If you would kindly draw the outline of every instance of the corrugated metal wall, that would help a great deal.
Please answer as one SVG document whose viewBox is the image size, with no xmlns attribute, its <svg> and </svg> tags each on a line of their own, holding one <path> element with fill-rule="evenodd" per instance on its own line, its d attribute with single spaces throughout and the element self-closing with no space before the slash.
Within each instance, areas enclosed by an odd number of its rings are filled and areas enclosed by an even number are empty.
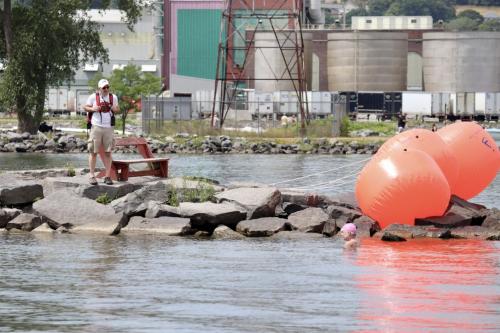
<svg viewBox="0 0 500 333">
<path fill-rule="evenodd" d="M 204 0 L 198 1 L 194 0 L 169 0 L 169 9 L 167 12 L 170 16 L 165 19 L 167 28 L 166 32 L 168 41 L 166 46 L 168 47 L 165 56 L 168 56 L 169 60 L 169 73 L 182 75 L 178 71 L 178 51 L 180 39 L 178 33 L 179 24 L 178 19 L 178 13 L 182 10 L 218 10 L 222 11 L 224 3 L 224 1 L 218 0 Z M 218 26 L 216 36 L 218 42 L 220 26 Z M 217 44 L 214 48 L 217 49 Z"/>
<path fill-rule="evenodd" d="M 177 12 L 178 29 L 177 74 L 182 75 L 211 79 L 215 79 L 220 25 L 222 11 L 215 9 L 200 9 L 196 10 L 184 9 Z"/>
</svg>

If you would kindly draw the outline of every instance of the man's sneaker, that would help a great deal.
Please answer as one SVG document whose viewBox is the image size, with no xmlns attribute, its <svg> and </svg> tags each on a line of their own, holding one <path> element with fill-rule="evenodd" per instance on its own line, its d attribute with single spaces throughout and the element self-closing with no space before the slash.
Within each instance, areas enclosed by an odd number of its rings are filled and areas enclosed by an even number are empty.
<svg viewBox="0 0 500 333">
<path fill-rule="evenodd" d="M 89 179 L 89 183 L 92 185 L 97 185 L 98 183 L 95 177 L 90 177 Z"/>
<path fill-rule="evenodd" d="M 104 179 L 104 183 L 107 185 L 112 185 L 113 183 L 113 182 L 110 177 L 105 177 Z"/>
</svg>

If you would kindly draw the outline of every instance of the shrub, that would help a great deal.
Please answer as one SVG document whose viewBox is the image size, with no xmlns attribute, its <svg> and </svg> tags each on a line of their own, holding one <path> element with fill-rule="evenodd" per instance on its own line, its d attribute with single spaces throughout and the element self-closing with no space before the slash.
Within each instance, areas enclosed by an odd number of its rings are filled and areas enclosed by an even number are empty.
<svg viewBox="0 0 500 333">
<path fill-rule="evenodd" d="M 100 203 L 101 204 L 107 205 L 107 204 L 111 203 L 112 199 L 113 198 L 109 197 L 107 193 L 104 193 L 96 198 L 96 202 Z"/>
</svg>

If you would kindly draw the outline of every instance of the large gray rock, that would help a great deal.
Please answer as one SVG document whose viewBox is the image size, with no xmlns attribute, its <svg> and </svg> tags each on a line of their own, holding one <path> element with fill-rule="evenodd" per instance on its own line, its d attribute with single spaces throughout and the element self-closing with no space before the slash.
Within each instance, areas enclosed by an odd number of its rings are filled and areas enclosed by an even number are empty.
<svg viewBox="0 0 500 333">
<path fill-rule="evenodd" d="M 181 217 L 190 217 L 192 227 L 196 229 L 212 231 L 219 225 L 224 225 L 234 229 L 237 223 L 246 218 L 246 212 L 236 205 L 229 203 L 216 204 L 211 202 L 195 203 L 184 202 L 179 205 L 178 210 Z"/>
<path fill-rule="evenodd" d="M 299 191 L 288 189 L 281 190 L 281 194 L 283 202 L 288 202 L 300 205 L 309 206 L 315 207 L 324 204 L 325 197 L 315 194 L 307 193 Z"/>
<path fill-rule="evenodd" d="M 45 195 L 48 195 L 56 191 L 63 190 L 71 190 L 81 196 L 94 200 L 98 197 L 105 194 L 110 198 L 118 198 L 126 195 L 140 188 L 141 184 L 135 184 L 128 182 L 116 182 L 112 185 L 106 185 L 102 183 L 102 179 L 99 179 L 99 185 L 95 186 L 89 184 L 89 175 L 80 175 L 73 177 L 51 177 L 45 178 L 42 182 L 44 189 Z"/>
<path fill-rule="evenodd" d="M 247 218 L 251 219 L 274 216 L 276 207 L 281 201 L 281 194 L 276 188 L 270 187 L 264 187 L 262 188 L 238 188 L 222 192 L 216 195 L 217 200 L 220 202 L 230 202 L 242 207 L 247 211 Z"/>
<path fill-rule="evenodd" d="M 392 224 L 387 227 L 373 236 L 376 238 L 380 238 L 383 240 L 392 241 L 404 239 L 405 240 L 409 239 L 424 238 L 438 238 L 447 239 L 451 237 L 450 229 L 437 228 L 432 226 L 416 226 L 401 224 Z"/>
<path fill-rule="evenodd" d="M 489 211 L 489 212 L 482 225 L 484 227 L 489 228 L 495 230 L 500 230 L 500 210 L 494 208 Z"/>
<path fill-rule="evenodd" d="M 495 230 L 487 228 L 480 226 L 467 226 L 461 227 L 451 229 L 451 237 L 454 238 L 476 239 L 485 240 L 500 240 L 500 230 Z"/>
<path fill-rule="evenodd" d="M 318 239 L 322 239 L 325 237 L 321 234 L 317 233 L 306 233 L 298 231 L 281 231 L 279 232 L 274 234 L 270 237 L 274 240 L 281 240 L 285 241 L 296 240 L 307 240 L 312 239 L 310 240 Z"/>
<path fill-rule="evenodd" d="M 166 204 L 161 204 L 157 202 L 153 201 L 150 201 L 146 203 L 146 205 L 147 209 L 145 213 L 145 217 L 151 219 L 151 218 L 155 218 L 163 216 L 169 216 L 176 217 L 180 216 L 178 207 L 171 206 Z"/>
<path fill-rule="evenodd" d="M 315 208 L 311 207 L 304 210 L 291 214 L 288 218 L 288 224 L 291 226 L 292 230 L 296 230 L 304 232 L 322 233 L 325 223 L 330 220 L 329 216 L 320 208 Z"/>
<path fill-rule="evenodd" d="M 21 209 L 17 209 L 3 208 L 4 209 L 0 209 L 0 228 L 5 228 L 8 222 L 12 220 L 22 213 Z"/>
<path fill-rule="evenodd" d="M 120 233 L 121 228 L 127 224 L 129 218 L 124 214 L 114 214 L 116 215 L 112 218 L 104 220 L 97 220 L 87 223 L 76 226 L 70 229 L 70 233 L 94 233 L 110 235 L 115 235 Z M 57 232 L 64 233 L 69 231 L 63 225 L 57 229 Z"/>
<path fill-rule="evenodd" d="M 450 209 L 443 216 L 422 218 L 423 219 L 415 219 L 415 225 L 432 225 L 437 227 L 446 228 L 453 228 L 472 225 L 473 224 L 481 224 L 485 217 L 481 215 L 477 212 L 457 205 L 452 205 Z"/>
<path fill-rule="evenodd" d="M 140 189 L 128 194 L 125 196 L 111 202 L 111 205 L 115 212 L 122 212 L 129 216 L 140 215 L 144 216 L 147 207 L 145 203 L 149 201 L 154 201 L 160 203 L 165 203 L 169 197 L 169 186 L 160 181 L 153 184 L 146 185 Z"/>
<path fill-rule="evenodd" d="M 12 206 L 10 205 L 20 206 L 30 204 L 39 199 L 43 198 L 44 195 L 42 186 L 33 181 L 21 180 L 14 177 L 8 174 L 2 174 L 0 177 L 0 206 Z"/>
<path fill-rule="evenodd" d="M 8 222 L 5 228 L 8 230 L 15 229 L 17 229 L 25 231 L 30 231 L 36 228 L 42 224 L 42 220 L 40 217 L 33 214 L 32 214 L 23 213 L 18 216 L 12 220 Z"/>
<path fill-rule="evenodd" d="M 236 226 L 236 230 L 242 234 L 248 237 L 267 237 L 271 236 L 276 233 L 287 229 L 287 220 L 274 217 L 267 217 L 251 220 L 246 220 L 241 222 Z"/>
<path fill-rule="evenodd" d="M 132 233 L 144 233 L 163 234 L 173 236 L 177 236 L 189 234 L 191 233 L 190 219 L 186 218 L 172 217 L 162 217 L 150 219 L 136 216 L 131 218 L 127 226 L 121 229 L 121 233 L 127 234 Z"/>
<path fill-rule="evenodd" d="M 357 237 L 360 238 L 366 237 L 370 237 L 377 232 L 381 230 L 381 229 L 378 223 L 369 217 L 365 215 L 355 219 L 353 223 L 356 225 L 357 229 Z"/>
<path fill-rule="evenodd" d="M 126 221 L 121 214 L 116 214 L 111 206 L 100 204 L 93 200 L 81 197 L 71 191 L 66 191 L 62 190 L 53 193 L 42 200 L 36 202 L 33 206 L 33 211 L 37 214 L 43 217 L 44 221 L 48 223 L 52 228 L 56 229 L 61 226 L 74 229 L 78 229 L 84 231 L 88 230 L 93 231 L 103 232 L 111 234 L 117 233 L 121 227 Z"/>
<path fill-rule="evenodd" d="M 39 226 L 33 229 L 32 232 L 33 233 L 53 233 L 56 231 L 50 227 L 48 223 L 44 223 Z"/>
<path fill-rule="evenodd" d="M 329 205 L 326 210 L 327 214 L 333 219 L 337 219 L 341 217 L 346 217 L 347 221 L 351 222 L 360 217 L 362 214 L 360 211 L 347 207 L 334 204 L 335 205 Z"/>
<path fill-rule="evenodd" d="M 226 226 L 222 225 L 216 228 L 213 232 L 211 237 L 214 239 L 245 239 L 245 236 L 237 232 Z"/>
</svg>

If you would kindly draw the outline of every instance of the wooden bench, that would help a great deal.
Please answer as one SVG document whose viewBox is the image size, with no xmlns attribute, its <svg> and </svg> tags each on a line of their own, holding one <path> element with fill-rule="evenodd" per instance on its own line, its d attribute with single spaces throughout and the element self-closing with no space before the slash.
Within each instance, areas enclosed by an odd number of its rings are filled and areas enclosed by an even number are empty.
<svg viewBox="0 0 500 333">
<path fill-rule="evenodd" d="M 127 181 L 129 177 L 146 176 L 155 176 L 163 178 L 168 178 L 168 158 L 156 158 L 151 151 L 145 139 L 141 137 L 129 137 L 125 138 L 115 138 L 115 147 L 134 146 L 143 159 L 112 160 L 111 173 L 112 180 Z M 148 165 L 147 169 L 139 170 L 130 170 L 130 164 L 138 164 L 140 163 L 145 163 Z M 99 154 L 102 160 L 105 152 L 103 148 L 101 147 Z M 105 177 L 105 171 L 101 171 L 96 177 Z"/>
</svg>

